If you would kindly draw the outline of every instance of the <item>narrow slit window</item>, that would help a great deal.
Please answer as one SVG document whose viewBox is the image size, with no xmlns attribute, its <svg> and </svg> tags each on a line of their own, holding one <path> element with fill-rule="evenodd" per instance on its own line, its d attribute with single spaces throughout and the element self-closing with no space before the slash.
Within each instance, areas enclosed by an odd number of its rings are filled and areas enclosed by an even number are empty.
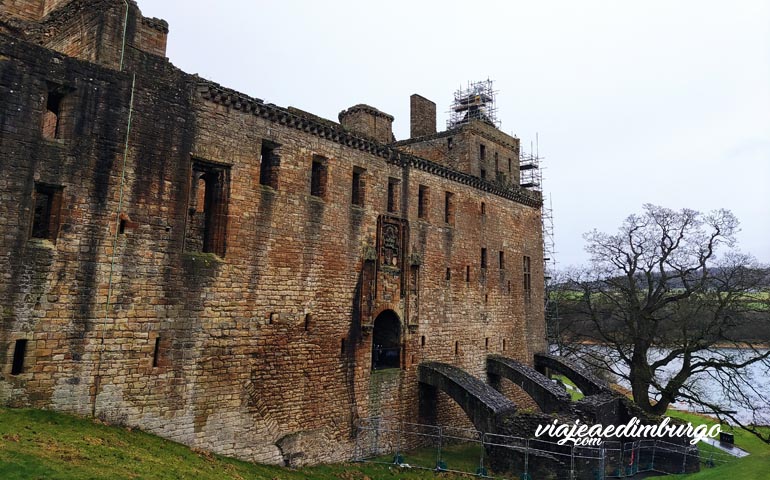
<svg viewBox="0 0 770 480">
<path fill-rule="evenodd" d="M 459 354 L 459 341 L 455 341 L 454 347 L 454 351 L 455 355 Z"/>
<path fill-rule="evenodd" d="M 277 153 L 278 144 L 264 140 L 261 147 L 260 172 L 260 184 L 278 190 L 278 178 L 280 163 L 280 158 Z"/>
<path fill-rule="evenodd" d="M 523 256 L 523 285 L 525 298 L 528 302 L 531 298 L 531 260 L 529 256 Z"/>
<path fill-rule="evenodd" d="M 305 331 L 309 331 L 311 326 L 312 318 L 311 313 L 310 315 L 309 313 L 305 315 L 304 324 L 304 329 Z"/>
<path fill-rule="evenodd" d="M 387 212 L 392 213 L 399 211 L 398 200 L 398 192 L 399 180 L 392 178 L 388 179 L 387 202 Z"/>
<path fill-rule="evenodd" d="M 426 337 L 424 334 L 422 337 L 421 335 L 420 345 L 421 347 L 425 347 L 426 343 Z"/>
<path fill-rule="evenodd" d="M 509 177 L 512 173 L 512 159 L 510 158 L 508 158 L 508 171 Z"/>
<path fill-rule="evenodd" d="M 469 283 L 470 281 L 470 266 L 466 266 L 466 270 L 465 279 L 466 283 Z"/>
<path fill-rule="evenodd" d="M 502 340 L 502 350 L 505 351 L 506 351 L 507 347 L 506 340 L 504 337 Z"/>
<path fill-rule="evenodd" d="M 418 192 L 418 218 L 426 219 L 428 215 L 429 201 L 429 188 L 420 184 Z"/>
<path fill-rule="evenodd" d="M 487 175 L 486 174 L 486 169 L 482 168 L 480 170 L 480 175 L 481 179 L 486 179 Z"/>
<path fill-rule="evenodd" d="M 486 157 L 486 147 L 484 144 L 480 144 L 479 147 L 479 160 L 483 161 Z"/>
<path fill-rule="evenodd" d="M 311 169 L 311 195 L 317 197 L 322 198 L 326 197 L 328 173 L 327 167 L 328 163 L 326 158 L 319 155 L 314 155 L 313 157 Z"/>
<path fill-rule="evenodd" d="M 445 280 L 448 281 L 452 280 L 451 279 L 451 268 L 446 268 Z"/>
<path fill-rule="evenodd" d="M 488 350 L 489 348 L 489 337 L 485 338 L 485 350 Z"/>
<path fill-rule="evenodd" d="M 495 174 L 497 175 L 499 172 L 499 157 L 498 152 L 495 152 L 494 156 L 495 164 Z"/>
<path fill-rule="evenodd" d="M 155 340 L 153 354 L 152 368 L 157 368 L 159 364 L 160 349 L 161 337 L 159 336 L 155 338 Z"/>
<path fill-rule="evenodd" d="M 26 354 L 27 344 L 28 340 L 24 339 L 17 339 L 15 342 L 13 356 L 11 375 L 18 375 L 22 373 L 24 368 L 24 362 Z"/>
<path fill-rule="evenodd" d="M 352 195 L 351 200 L 353 205 L 360 206 L 364 206 L 364 197 L 365 197 L 363 177 L 364 170 L 359 168 L 354 168 L 352 176 Z"/>
<path fill-rule="evenodd" d="M 481 268 L 487 268 L 487 249 L 485 248 L 481 248 L 481 259 L 480 257 L 481 264 Z"/>
<path fill-rule="evenodd" d="M 33 238 L 45 239 L 55 242 L 58 235 L 62 195 L 62 187 L 36 183 L 35 187 L 33 216 L 30 235 Z"/>
<path fill-rule="evenodd" d="M 447 138 L 447 148 L 448 150 L 452 150 L 453 148 L 453 139 L 454 138 L 451 137 Z"/>
<path fill-rule="evenodd" d="M 485 202 L 481 202 L 481 214 L 482 216 L 486 215 L 487 211 L 486 210 L 486 204 Z"/>
<path fill-rule="evenodd" d="M 454 224 L 454 194 L 450 192 L 445 192 L 445 223 L 450 224 Z"/>
<path fill-rule="evenodd" d="M 499 251 L 499 267 L 502 271 L 503 270 L 505 269 L 505 255 L 504 251 Z"/>
</svg>

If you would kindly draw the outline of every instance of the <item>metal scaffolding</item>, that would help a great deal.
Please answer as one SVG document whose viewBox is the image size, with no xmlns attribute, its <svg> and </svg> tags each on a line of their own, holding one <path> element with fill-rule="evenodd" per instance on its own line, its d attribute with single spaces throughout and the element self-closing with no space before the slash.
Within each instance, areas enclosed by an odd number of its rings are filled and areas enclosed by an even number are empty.
<svg viewBox="0 0 770 480">
<path fill-rule="evenodd" d="M 543 251 L 545 291 L 545 308 L 547 335 L 549 343 L 553 343 L 552 339 L 558 334 L 559 322 L 559 308 L 557 298 L 552 294 L 553 278 L 557 270 L 555 237 L 554 232 L 554 223 L 551 199 L 543 193 L 543 166 L 541 165 L 543 158 L 539 156 L 539 139 L 536 135 L 535 143 L 530 145 L 529 152 L 522 150 L 520 154 L 520 184 L 522 188 L 541 192 L 542 198 L 541 216 L 543 239 Z"/>
<path fill-rule="evenodd" d="M 494 89 L 492 80 L 488 79 L 487 80 L 475 82 L 469 82 L 465 88 L 461 88 L 454 93 L 454 99 L 449 112 L 450 117 L 447 122 L 447 128 L 451 129 L 475 119 L 483 121 L 498 128 L 501 125 L 497 118 L 496 95 L 497 91 Z"/>
</svg>

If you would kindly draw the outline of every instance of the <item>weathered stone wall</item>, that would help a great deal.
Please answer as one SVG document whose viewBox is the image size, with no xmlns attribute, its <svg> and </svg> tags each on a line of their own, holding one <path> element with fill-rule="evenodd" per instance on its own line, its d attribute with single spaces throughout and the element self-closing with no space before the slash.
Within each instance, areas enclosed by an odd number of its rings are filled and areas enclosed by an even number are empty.
<svg viewBox="0 0 770 480">
<path fill-rule="evenodd" d="M 125 73 L 71 58 L 2 34 L 0 38 L 0 168 L 8 174 L 0 182 L 0 257 L 2 312 L 0 335 L 0 403 L 60 409 L 133 425 L 178 441 L 249 460 L 296 465 L 350 457 L 356 418 L 382 414 L 413 421 L 418 415 L 416 366 L 425 360 L 453 364 L 484 380 L 486 355 L 497 352 L 531 364 L 533 352 L 544 351 L 542 245 L 538 196 L 502 188 L 353 135 L 335 124 L 264 103 L 180 72 L 160 57 L 128 48 Z M 393 311 L 401 319 L 401 369 L 372 373 L 372 322 L 381 311 Z M 30 238 L 44 186 L 61 194 L 59 221 L 50 238 Z M 400 221 L 402 240 L 391 265 L 381 265 L 381 222 L 384 217 Z M 440 423 L 461 424 L 468 420 L 451 399 L 441 393 L 436 406 Z M 327 178 L 321 194 L 311 195 L 312 163 L 322 157 Z M 11 374 L 16 339 L 29 340 L 21 374 Z M 43 135 L 43 125 L 52 123 L 47 108 L 57 109 L 59 127 L 52 139 Z M 522 258 L 531 257 L 531 294 L 524 292 Z M 361 205 L 351 202 L 354 171 L 363 183 Z M 103 25 L 119 28 L 119 1 Z M 397 185 L 395 210 L 388 212 L 389 183 Z M 453 216 L 445 222 L 445 192 L 451 192 Z M 271 176 L 260 173 L 267 157 L 276 167 Z M 364 291 L 372 293 L 371 310 L 363 315 Z M 425 201 L 421 217 L 418 202 L 421 185 Z M 481 248 L 487 248 L 487 267 L 481 266 Z M 84 14 L 72 18 L 82 23 L 93 17 Z M 278 180 L 271 186 L 259 183 L 267 177 Z M 127 138 L 134 72 L 133 106 Z M 102 64 L 115 68 L 113 56 Z M 62 12 L 80 4 L 74 0 Z"/>
</svg>

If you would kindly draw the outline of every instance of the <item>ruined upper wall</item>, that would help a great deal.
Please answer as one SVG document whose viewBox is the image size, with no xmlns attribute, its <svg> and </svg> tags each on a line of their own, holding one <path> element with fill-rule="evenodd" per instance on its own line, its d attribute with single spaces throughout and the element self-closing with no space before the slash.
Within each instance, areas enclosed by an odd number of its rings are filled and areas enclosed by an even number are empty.
<svg viewBox="0 0 770 480">
<path fill-rule="evenodd" d="M 21 36 L 25 39 L 72 57 L 118 69 L 125 48 L 134 48 L 154 55 L 165 56 L 168 30 L 168 24 L 162 20 L 144 17 L 135 2 L 131 0 L 127 4 L 122 0 L 6 0 L 0 6 L 0 26 L 0 30 Z"/>
</svg>

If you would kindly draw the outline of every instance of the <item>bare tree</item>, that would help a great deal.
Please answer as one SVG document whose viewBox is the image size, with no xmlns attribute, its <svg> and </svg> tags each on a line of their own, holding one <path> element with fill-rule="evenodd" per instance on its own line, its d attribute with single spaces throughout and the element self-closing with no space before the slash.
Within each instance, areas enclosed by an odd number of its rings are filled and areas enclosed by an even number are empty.
<svg viewBox="0 0 770 480">
<path fill-rule="evenodd" d="M 567 335 L 572 344 L 583 344 L 581 351 L 594 364 L 622 379 L 629 385 L 636 404 L 650 413 L 663 414 L 673 402 L 682 401 L 698 405 L 706 412 L 750 430 L 770 444 L 770 433 L 753 425 L 770 421 L 770 417 L 762 418 L 763 409 L 770 407 L 770 392 L 767 385 L 761 386 L 770 373 L 770 350 L 753 334 L 770 324 L 767 297 L 768 271 L 750 256 L 733 251 L 739 222 L 730 211 L 721 210 L 706 214 L 686 209 L 677 211 L 647 204 L 642 214 L 629 216 L 615 235 L 594 231 L 585 234 L 591 259 L 589 268 L 568 273 L 569 279 L 561 284 L 561 336 Z M 706 384 L 721 388 L 721 400 L 714 400 L 713 392 L 704 391 Z M 736 413 L 737 407 L 754 413 L 750 420 Z M 750 369 L 764 371 L 764 379 L 751 378 Z M 585 343 L 600 343 L 602 347 L 585 347 Z"/>
</svg>

